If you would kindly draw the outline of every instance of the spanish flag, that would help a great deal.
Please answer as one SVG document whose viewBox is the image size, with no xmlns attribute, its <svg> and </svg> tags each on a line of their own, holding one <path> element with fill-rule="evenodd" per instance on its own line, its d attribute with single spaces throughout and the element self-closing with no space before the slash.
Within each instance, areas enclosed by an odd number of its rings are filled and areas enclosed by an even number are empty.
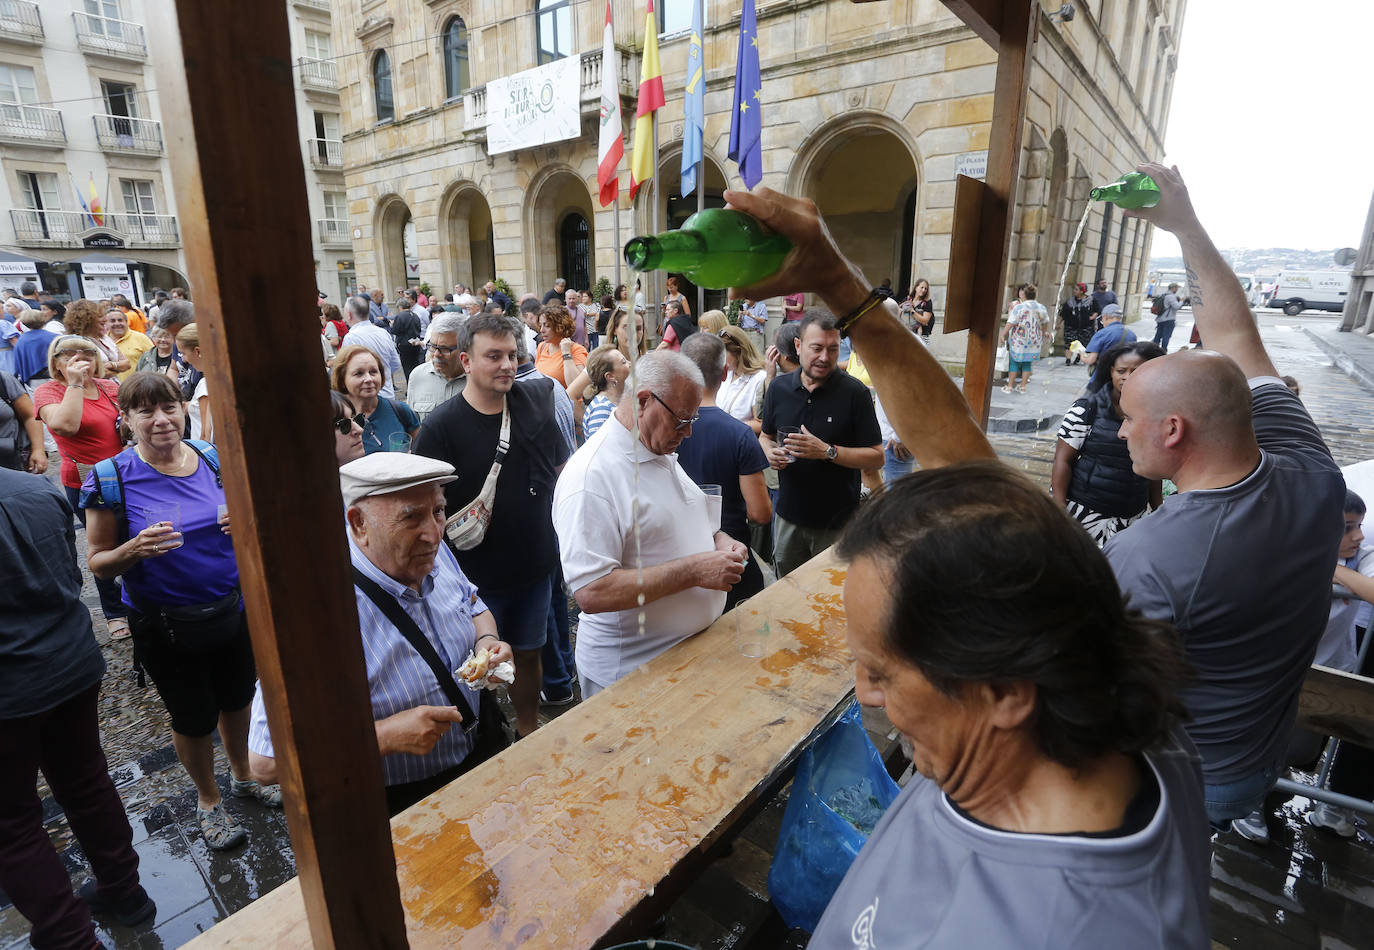
<svg viewBox="0 0 1374 950">
<path fill-rule="evenodd" d="M 636 114 L 635 133 L 630 171 L 630 197 L 634 198 L 641 184 L 653 176 L 655 171 L 655 157 L 653 153 L 653 131 L 654 113 L 665 104 L 665 100 L 657 41 L 657 29 L 653 0 L 648 0 L 645 35 L 642 57 L 641 77 Z"/>
<path fill-rule="evenodd" d="M 97 227 L 104 226 L 104 217 L 101 202 L 93 178 L 93 173 L 88 173 L 89 181 L 88 187 L 89 191 L 89 197 L 88 208 L 92 220 Z"/>
</svg>

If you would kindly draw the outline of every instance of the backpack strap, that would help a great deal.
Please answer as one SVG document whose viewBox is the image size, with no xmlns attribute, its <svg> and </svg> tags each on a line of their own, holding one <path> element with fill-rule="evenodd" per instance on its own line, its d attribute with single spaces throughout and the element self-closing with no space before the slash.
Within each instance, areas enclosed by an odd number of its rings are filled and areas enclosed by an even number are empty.
<svg viewBox="0 0 1374 950">
<path fill-rule="evenodd" d="M 93 470 L 102 501 L 115 515 L 118 528 L 119 544 L 128 540 L 128 524 L 123 495 L 122 478 L 114 456 L 95 463 Z"/>
<path fill-rule="evenodd" d="M 217 486 L 222 489 L 223 483 L 216 446 L 211 443 L 203 440 L 184 439 L 183 441 L 203 460 L 215 475 Z"/>
</svg>

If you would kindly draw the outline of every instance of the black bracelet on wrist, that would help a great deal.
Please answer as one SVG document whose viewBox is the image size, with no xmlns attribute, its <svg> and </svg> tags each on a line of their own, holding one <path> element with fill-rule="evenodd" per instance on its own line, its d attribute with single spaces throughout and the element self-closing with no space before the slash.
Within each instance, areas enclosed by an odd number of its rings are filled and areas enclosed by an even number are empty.
<svg viewBox="0 0 1374 950">
<path fill-rule="evenodd" d="M 857 308 L 839 319 L 836 325 L 842 338 L 847 338 L 850 330 L 855 323 L 880 303 L 887 295 L 887 291 L 880 289 L 874 289 Z"/>
</svg>

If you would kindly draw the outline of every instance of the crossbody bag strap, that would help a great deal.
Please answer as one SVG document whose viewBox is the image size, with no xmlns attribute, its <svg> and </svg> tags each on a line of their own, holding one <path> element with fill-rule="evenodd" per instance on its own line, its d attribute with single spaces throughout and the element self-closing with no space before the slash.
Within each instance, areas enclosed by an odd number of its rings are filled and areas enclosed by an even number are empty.
<svg viewBox="0 0 1374 950">
<path fill-rule="evenodd" d="M 463 719 L 462 728 L 465 733 L 471 733 L 477 724 L 477 718 L 449 670 L 445 667 L 433 645 L 424 635 L 415 620 L 406 613 L 395 598 L 382 589 L 380 585 L 363 573 L 358 567 L 353 566 L 354 582 L 368 597 L 405 638 L 416 652 L 426 661 L 451 704 L 456 707 Z"/>
</svg>

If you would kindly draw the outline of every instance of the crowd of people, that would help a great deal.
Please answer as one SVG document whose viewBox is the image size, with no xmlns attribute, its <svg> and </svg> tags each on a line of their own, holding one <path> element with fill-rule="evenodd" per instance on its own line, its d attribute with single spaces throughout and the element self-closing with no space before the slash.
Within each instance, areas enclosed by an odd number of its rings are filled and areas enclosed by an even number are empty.
<svg viewBox="0 0 1374 950">
<path fill-rule="evenodd" d="M 1191 303 L 1210 350 L 1170 354 L 1126 331 L 1111 291 L 1078 286 L 1062 312 L 1067 342 L 1114 338 L 1084 349 L 1092 380 L 1060 425 L 1050 494 L 999 462 L 960 392 L 924 344 L 935 316 L 924 279 L 903 299 L 870 284 L 838 251 L 812 203 L 762 189 L 726 198 L 795 243 L 781 271 L 758 287 L 738 288 L 738 317 L 694 310 L 672 278 L 657 316 L 623 285 L 597 303 L 560 280 L 542 297 L 459 285 L 439 303 L 417 289 L 318 300 L 321 348 L 377 745 L 393 814 L 500 751 L 507 739 L 482 677 L 508 663 L 516 737 L 540 728 L 539 708 L 588 700 L 833 545 L 846 566 L 847 637 L 860 703 L 885 708 L 918 772 L 882 819 L 822 918 L 811 945 L 838 948 L 862 931 L 871 946 L 1207 946 L 1210 836 L 1254 821 L 1290 756 L 1299 689 L 1314 655 L 1354 668 L 1364 601 L 1374 597 L 1374 550 L 1362 545 L 1363 502 L 1349 493 L 1315 425 L 1269 359 L 1236 281 L 1197 220 L 1178 171 L 1149 164 L 1162 200 L 1137 215 L 1177 235 L 1193 270 Z M 276 756 L 243 611 L 193 305 L 180 293 L 142 314 L 119 300 L 42 305 L 64 323 L 50 331 L 17 305 L 25 336 L 47 332 L 46 361 L 7 401 L 31 444 L 11 449 L 0 507 L 52 525 L 41 535 L 0 534 L 0 553 L 28 568 L 0 598 L 12 616 L 37 616 L 54 650 L 1 675 L 0 748 L 27 771 L 0 791 L 0 825 L 23 846 L 0 855 L 0 883 L 45 940 L 89 933 L 91 911 L 131 922 L 152 914 L 93 724 L 102 660 L 79 602 L 72 514 L 85 521 L 88 557 L 112 639 L 132 638 L 135 657 L 163 700 L 209 847 L 235 848 L 247 834 L 221 800 L 210 734 L 220 732 L 233 796 L 280 807 Z M 90 858 L 96 878 L 74 896 L 36 818 L 32 774 L 54 762 L 50 783 Z M 1031 284 L 1021 286 L 1005 331 L 1022 391 L 1051 319 Z M 61 458 L 61 494 L 43 481 L 45 425 Z M 781 299 L 782 324 L 764 348 L 770 299 Z M 454 674 L 481 651 L 487 660 L 473 681 Z M 1344 834 L 1346 816 L 1329 811 L 1313 822 Z M 1356 749 L 1343 758 L 1346 775 L 1365 766 Z M 573 649 L 569 597 L 579 610 Z M 976 860 L 979 874 L 948 874 Z"/>
</svg>

